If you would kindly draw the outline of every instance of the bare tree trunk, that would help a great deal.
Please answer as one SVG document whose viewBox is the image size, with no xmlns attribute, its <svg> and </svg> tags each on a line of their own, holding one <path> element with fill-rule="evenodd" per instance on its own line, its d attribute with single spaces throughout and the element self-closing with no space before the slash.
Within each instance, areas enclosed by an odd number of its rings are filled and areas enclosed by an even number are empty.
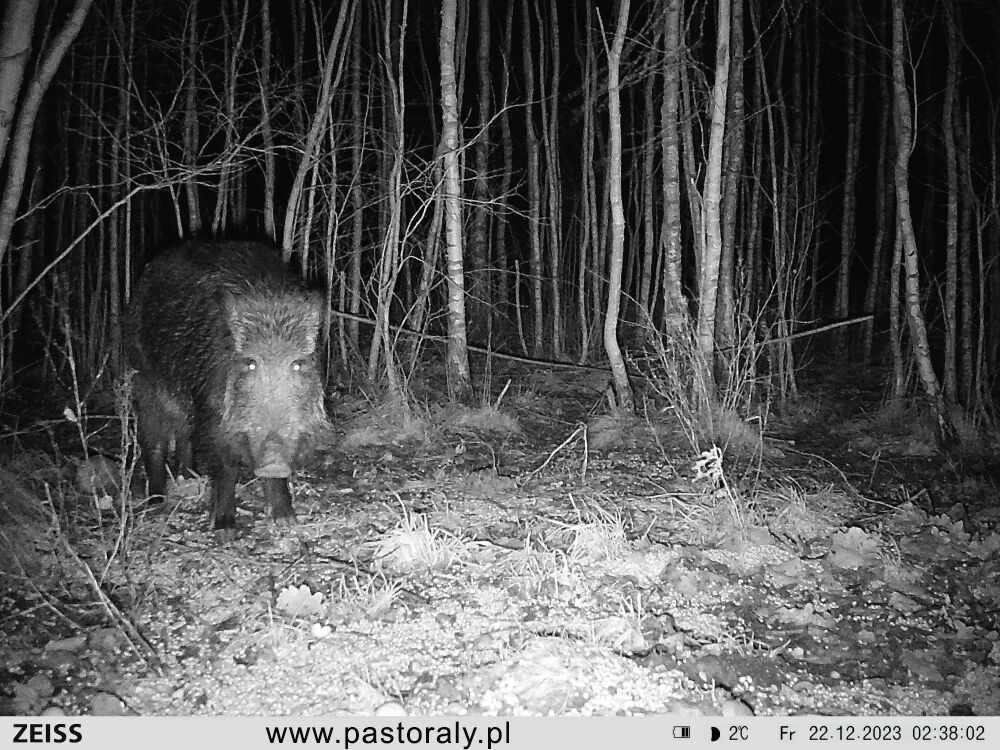
<svg viewBox="0 0 1000 750">
<path fill-rule="evenodd" d="M 890 186 L 887 180 L 887 160 L 889 149 L 889 132 L 892 110 L 892 99 L 890 91 L 890 62 L 888 57 L 882 56 L 884 62 L 880 70 L 880 108 L 877 142 L 877 159 L 875 179 L 875 218 L 876 228 L 873 246 L 871 268 L 865 295 L 865 312 L 873 316 L 871 320 L 864 323 L 862 357 L 867 363 L 872 357 L 877 302 L 882 284 L 886 240 L 893 208 L 891 197 Z"/>
<path fill-rule="evenodd" d="M 847 140 L 845 158 L 845 175 L 842 199 L 840 235 L 840 256 L 837 281 L 836 316 L 845 320 L 849 314 L 850 275 L 855 241 L 856 185 L 861 143 L 861 130 L 864 107 L 864 55 L 865 43 L 858 37 L 860 29 L 856 19 L 855 0 L 847 0 L 847 40 L 844 46 L 846 61 L 846 120 Z M 845 337 L 838 332 L 837 339 L 839 349 L 845 345 Z"/>
<path fill-rule="evenodd" d="M 699 192 L 698 187 L 699 168 L 695 159 L 702 155 L 696 151 L 694 140 L 695 123 L 698 119 L 688 67 L 683 61 L 679 67 L 680 81 L 680 121 L 683 125 L 680 131 L 684 171 L 683 175 L 687 188 L 686 193 L 693 240 L 694 274 L 699 280 L 702 274 L 701 265 L 705 255 L 705 223 L 703 197 Z"/>
<path fill-rule="evenodd" d="M 889 332 L 890 346 L 893 357 L 893 376 L 890 391 L 894 400 L 900 398 L 905 394 L 905 365 L 903 352 L 902 339 L 903 332 L 900 326 L 900 281 L 902 265 L 902 235 L 897 221 L 890 271 L 889 296 L 888 306 L 889 310 Z"/>
<path fill-rule="evenodd" d="M 559 23 L 555 0 L 550 0 L 549 7 L 550 12 L 549 25 L 551 36 L 549 48 L 552 54 L 550 88 L 546 97 L 550 102 L 547 108 L 544 97 L 542 101 L 543 121 L 543 134 L 547 168 L 546 180 L 547 186 L 547 216 L 549 227 L 549 245 L 552 294 L 552 356 L 561 359 L 563 347 L 562 270 L 561 256 L 562 248 L 562 202 L 559 151 L 559 128 L 560 64 Z M 539 52 L 544 61 L 545 53 L 543 49 Z"/>
<path fill-rule="evenodd" d="M 228 228 L 233 224 L 228 214 L 234 192 L 233 176 L 236 140 L 236 90 L 238 83 L 239 64 L 248 17 L 249 3 L 243 5 L 243 11 L 232 47 L 229 47 L 228 40 L 234 36 L 229 26 L 229 17 L 224 8 L 222 15 L 226 33 L 225 53 L 227 57 L 225 68 L 225 158 L 221 166 L 212 229 L 214 236 L 219 236 L 224 229 Z"/>
<path fill-rule="evenodd" d="M 962 199 L 959 223 L 959 244 L 958 249 L 961 292 L 961 324 L 959 332 L 959 356 L 961 376 L 959 380 L 959 397 L 967 409 L 972 411 L 982 407 L 973 397 L 980 385 L 974 381 L 973 338 L 978 322 L 973 312 L 973 301 L 976 297 L 976 279 L 972 272 L 973 227 L 972 204 L 975 199 L 972 178 L 971 128 L 967 109 L 962 118 L 963 127 L 959 129 L 958 157 L 960 172 L 960 193 Z M 979 310 L 985 307 L 980 299 Z"/>
<path fill-rule="evenodd" d="M 624 251 L 625 221 L 622 200 L 622 148 L 619 69 L 627 28 L 630 0 L 621 0 L 613 44 L 608 54 L 609 151 L 608 181 L 610 197 L 611 225 L 611 246 L 610 273 L 608 288 L 608 302 L 604 320 L 603 340 L 614 380 L 618 409 L 627 414 L 634 413 L 634 399 L 617 338 L 617 332 L 620 304 L 622 267 Z"/>
<path fill-rule="evenodd" d="M 444 201 L 437 196 L 433 201 L 433 212 L 424 244 L 424 249 L 421 275 L 411 312 L 407 319 L 408 325 L 415 331 L 423 332 L 427 326 L 430 295 L 438 270 L 440 256 L 444 210 Z M 420 350 L 421 339 L 414 337 L 409 350 L 409 368 L 411 372 L 416 365 Z M 443 159 L 440 159 L 441 164 L 435 168 L 435 184 L 439 183 Z"/>
<path fill-rule="evenodd" d="M 401 236 L 403 192 L 402 176 L 405 153 L 405 121 L 404 60 L 406 24 L 409 5 L 407 0 L 403 0 L 400 21 L 396 24 L 393 18 L 393 0 L 384 0 L 384 20 L 382 32 L 382 54 L 385 76 L 387 107 L 386 117 L 392 128 L 389 137 L 390 149 L 384 158 L 391 158 L 388 175 L 385 234 L 377 267 L 378 282 L 376 306 L 376 322 L 368 359 L 368 376 L 371 381 L 376 379 L 380 350 L 385 352 L 385 370 L 389 392 L 394 400 L 404 404 L 402 382 L 399 375 L 393 343 L 389 333 L 389 314 L 399 267 Z M 398 48 L 394 50 L 393 33 L 398 35 Z"/>
<path fill-rule="evenodd" d="M 363 147 L 366 130 L 366 120 L 362 90 L 362 68 L 361 64 L 362 38 L 364 31 L 365 3 L 360 3 L 358 11 L 358 19 L 355 27 L 352 48 L 352 61 L 353 73 L 351 87 L 352 135 L 351 154 L 351 205 L 352 209 L 351 230 L 351 251 L 349 263 L 350 286 L 349 311 L 354 317 L 359 314 L 361 307 L 362 290 L 361 286 L 361 266 L 364 220 L 364 203 L 361 183 L 363 171 Z M 358 320 L 353 318 L 348 321 L 348 337 L 356 352 L 360 349 Z"/>
<path fill-rule="evenodd" d="M 763 286 L 764 275 L 762 266 L 763 222 L 761 216 L 761 208 L 764 192 L 763 179 L 765 131 L 765 119 L 759 114 L 753 117 L 754 126 L 752 132 L 752 155 L 750 159 L 750 176 L 746 188 L 750 197 L 745 203 L 749 205 L 744 217 L 745 238 L 742 244 L 744 265 L 754 313 L 759 316 L 764 303 L 765 293 Z M 762 112 L 763 103 L 762 86 L 762 76 L 755 70 L 751 92 L 751 110 L 758 113 Z"/>
<path fill-rule="evenodd" d="M 312 160 L 322 132 L 330 112 L 332 98 L 344 69 L 346 54 L 346 46 L 340 43 L 350 32 L 356 15 L 357 3 L 346 1 L 339 5 L 339 13 L 334 31 L 327 49 L 320 91 L 315 111 L 289 195 L 284 222 L 281 246 L 284 259 L 287 263 L 294 248 L 294 238 L 296 231 L 298 206 L 301 199 L 306 176 L 312 167 Z"/>
<path fill-rule="evenodd" d="M 197 81 L 199 38 L 197 33 L 199 0 L 192 0 L 185 23 L 185 98 L 183 146 L 187 168 L 193 172 L 198 156 L 199 144 Z M 202 222 L 198 183 L 197 179 L 193 176 L 184 182 L 187 210 L 187 221 L 186 236 L 191 237 L 199 235 L 202 230 Z"/>
<path fill-rule="evenodd" d="M 592 331 L 588 310 L 592 309 L 595 315 L 599 312 L 592 307 L 588 289 L 597 286 L 598 270 L 592 263 L 592 259 L 597 257 L 596 246 L 599 240 L 597 221 L 598 214 L 594 160 L 596 77 L 590 18 L 591 6 L 589 1 L 586 6 L 583 72 L 583 107 L 581 175 L 582 179 L 582 232 L 577 279 L 581 342 L 578 361 L 582 364 L 589 358 Z"/>
<path fill-rule="evenodd" d="M 0 203 L 0 268 L 4 264 L 16 216 L 16 212 L 24 187 L 31 137 L 42 98 L 70 46 L 80 31 L 94 0 L 76 0 L 73 8 L 62 27 L 40 58 L 40 62 L 21 99 L 6 157 L 6 178 Z M 23 15 L 15 17 L 23 22 L 27 19 Z M 11 13 L 19 12 L 16 7 Z M 11 16 L 5 15 L 5 22 Z"/>
<path fill-rule="evenodd" d="M 24 75 L 30 56 L 33 31 L 40 0 L 9 0 L 0 27 L 0 90 L 0 168 L 4 164 L 11 127 L 13 123 Z"/>
<path fill-rule="evenodd" d="M 909 159 L 913 143 L 913 130 L 910 96 L 906 83 L 903 0 L 893 0 L 893 78 L 896 136 L 896 157 L 894 175 L 897 206 L 897 226 L 902 237 L 905 272 L 905 298 L 913 352 L 922 384 L 937 421 L 938 437 L 942 444 L 949 445 L 957 441 L 957 436 L 944 403 L 938 380 L 933 368 L 923 315 L 920 305 L 919 270 L 916 242 L 910 210 L 909 179 Z"/>
<path fill-rule="evenodd" d="M 664 17 L 665 30 L 664 89 L 660 115 L 661 139 L 661 156 L 663 164 L 662 198 L 664 215 L 660 235 L 660 251 L 664 258 L 663 290 L 664 296 L 664 320 L 668 330 L 678 330 L 688 319 L 687 309 L 682 290 L 682 267 L 679 129 L 680 70 L 684 63 L 681 30 L 681 0 L 668 0 Z"/>
<path fill-rule="evenodd" d="M 735 302 L 734 277 L 735 273 L 737 212 L 744 157 L 744 118 L 745 114 L 743 86 L 744 49 L 743 32 L 743 0 L 732 0 L 730 79 L 727 94 L 726 133 L 724 155 L 724 175 L 721 211 L 722 250 L 721 254 L 716 317 L 716 338 L 721 356 L 726 358 L 735 340 L 736 307 Z"/>
<path fill-rule="evenodd" d="M 495 263 L 499 270 L 497 281 L 496 307 L 500 316 L 507 316 L 509 306 L 510 272 L 507 250 L 508 222 L 506 212 L 508 197 L 513 177 L 513 146 L 508 103 L 507 99 L 510 77 L 509 61 L 511 57 L 515 2 L 508 2 L 505 26 L 504 51 L 501 76 L 501 82 L 504 99 L 500 118 L 503 165 L 499 194 L 499 215 L 495 223 Z"/>
<path fill-rule="evenodd" d="M 492 112 L 490 62 L 491 31 L 490 22 L 490 0 L 478 0 L 478 30 L 479 42 L 477 58 L 479 123 L 474 147 L 475 171 L 474 195 L 475 199 L 470 236 L 469 251 L 472 273 L 469 278 L 470 324 L 478 334 L 491 329 L 492 297 L 491 291 L 493 274 L 489 267 L 489 221 L 490 215 L 488 173 L 488 160 L 491 143 L 490 134 L 490 120 Z"/>
<path fill-rule="evenodd" d="M 649 320 L 655 304 L 655 292 L 652 287 L 653 266 L 656 244 L 654 199 L 655 173 L 654 165 L 656 140 L 655 111 L 653 106 L 656 76 L 652 70 L 647 73 L 642 103 L 644 119 L 642 137 L 642 196 L 641 200 L 643 233 L 642 266 L 638 288 L 638 304 L 641 310 L 638 322 L 643 325 Z"/>
<path fill-rule="evenodd" d="M 270 0 L 262 0 L 261 7 L 261 63 L 258 75 L 260 93 L 261 119 L 260 123 L 264 152 L 264 214 L 263 218 L 265 235 L 272 241 L 276 240 L 275 206 L 275 192 L 276 164 L 270 107 L 270 79 L 272 47 L 272 33 L 270 11 Z"/>
<path fill-rule="evenodd" d="M 947 202 L 946 207 L 945 268 L 944 302 L 942 310 L 945 336 L 942 386 L 944 399 L 953 403 L 957 401 L 957 373 L 956 369 L 958 285 L 958 218 L 959 184 L 956 143 L 954 127 L 956 90 L 958 85 L 959 67 L 958 55 L 959 45 L 957 21 L 955 15 L 959 10 L 957 5 L 945 5 L 943 9 L 945 17 L 947 48 L 946 82 L 942 106 L 942 132 L 945 148 Z"/>
<path fill-rule="evenodd" d="M 700 265 L 699 290 L 699 308 L 697 334 L 699 347 L 705 370 L 706 382 L 713 382 L 712 364 L 715 348 L 715 328 L 716 306 L 722 246 L 720 209 L 723 145 L 725 135 L 726 105 L 730 63 L 729 49 L 731 0 L 720 0 L 718 14 L 715 77 L 710 101 L 711 113 L 710 140 L 703 199 L 704 203 L 705 231 L 704 254 Z"/>
<path fill-rule="evenodd" d="M 449 334 L 448 338 L 447 371 L 450 398 L 463 402 L 468 400 L 471 390 L 466 332 L 463 256 L 463 223 L 461 207 L 461 181 L 458 152 L 460 147 L 459 118 L 455 68 L 456 0 L 443 0 L 441 16 L 440 59 L 442 104 L 443 184 L 441 198 L 444 203 L 445 242 L 447 262 Z"/>
<path fill-rule="evenodd" d="M 130 62 L 133 58 L 134 22 L 134 8 L 129 4 L 132 14 L 127 23 L 124 13 L 123 0 L 116 0 L 114 7 L 114 20 L 120 53 L 117 60 L 117 117 L 111 149 L 111 189 L 116 199 L 120 199 L 127 193 L 127 186 L 131 180 L 131 149 L 126 145 L 131 136 Z M 121 340 L 120 307 L 122 299 L 120 287 L 122 275 L 120 270 L 123 258 L 128 256 L 131 215 L 131 204 L 126 197 L 126 209 L 116 213 L 109 232 L 108 253 L 108 330 L 110 338 L 110 360 L 114 372 L 121 372 Z"/>
<path fill-rule="evenodd" d="M 540 172 L 539 142 L 534 123 L 535 72 L 534 68 L 530 13 L 527 0 L 522 0 L 522 24 L 523 34 L 522 41 L 525 84 L 525 137 L 527 153 L 528 211 L 528 224 L 533 310 L 533 354 L 538 357 L 542 351 L 544 330 L 542 284 L 543 277 L 540 218 Z"/>
</svg>

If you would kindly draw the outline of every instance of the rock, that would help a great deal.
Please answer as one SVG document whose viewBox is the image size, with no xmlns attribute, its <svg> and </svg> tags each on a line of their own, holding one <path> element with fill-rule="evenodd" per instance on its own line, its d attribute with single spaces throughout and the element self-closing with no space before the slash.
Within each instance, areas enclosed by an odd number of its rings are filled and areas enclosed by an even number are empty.
<svg viewBox="0 0 1000 750">
<path fill-rule="evenodd" d="M 403 706 L 399 703 L 395 701 L 389 701 L 375 708 L 374 713 L 375 716 L 393 717 L 399 717 L 408 716 L 408 714 Z"/>
<path fill-rule="evenodd" d="M 123 716 L 133 713 L 125 707 L 120 698 L 115 695 L 102 691 L 94 694 L 90 700 L 90 714 L 100 716 Z"/>
<path fill-rule="evenodd" d="M 45 644 L 44 651 L 69 651 L 73 652 L 78 651 L 87 644 L 87 635 L 80 635 L 67 638 L 52 640 Z"/>
<path fill-rule="evenodd" d="M 116 628 L 100 628 L 90 632 L 88 636 L 88 644 L 90 648 L 100 651 L 109 652 L 116 650 L 121 641 L 120 634 Z"/>
<path fill-rule="evenodd" d="M 41 698 L 46 699 L 52 696 L 54 692 L 54 686 L 51 679 L 46 674 L 36 674 L 27 681 L 26 686 L 32 690 Z"/>
</svg>

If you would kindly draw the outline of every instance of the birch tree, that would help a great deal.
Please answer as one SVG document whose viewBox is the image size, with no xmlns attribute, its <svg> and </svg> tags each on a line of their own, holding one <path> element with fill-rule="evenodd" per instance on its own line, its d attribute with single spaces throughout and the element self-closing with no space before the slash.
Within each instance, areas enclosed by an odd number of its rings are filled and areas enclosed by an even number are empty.
<svg viewBox="0 0 1000 750">
<path fill-rule="evenodd" d="M 464 402 L 468 400 L 471 390 L 466 330 L 464 273 L 463 262 L 463 229 L 461 183 L 459 155 L 460 140 L 458 102 L 455 68 L 456 0 L 442 0 L 440 42 L 441 103 L 442 110 L 443 180 L 441 199 L 444 205 L 444 225 L 447 269 L 448 305 L 448 326 L 447 379 L 450 398 Z"/>
<path fill-rule="evenodd" d="M 704 252 L 700 265 L 697 339 L 704 366 L 704 375 L 708 382 L 713 382 L 712 365 L 715 347 L 715 323 L 718 282 L 722 249 L 721 216 L 720 211 L 723 145 L 725 134 L 726 103 L 730 63 L 730 34 L 731 0 L 720 0 L 718 7 L 715 76 L 710 102 L 711 116 L 709 149 L 703 198 L 704 204 L 704 229 L 705 233 Z"/>
<path fill-rule="evenodd" d="M 897 208 L 897 229 L 902 243 L 905 307 L 912 347 L 920 380 L 937 422 L 939 440 L 944 444 L 953 444 L 958 438 L 947 412 L 938 379 L 933 367 L 921 303 L 918 252 L 910 208 L 909 177 L 909 160 L 913 145 L 913 114 L 910 106 L 911 94 L 907 86 L 905 71 L 907 64 L 905 52 L 903 0 L 892 0 L 893 27 L 892 73 L 896 146 L 894 180 Z"/>
<path fill-rule="evenodd" d="M 625 222 L 622 198 L 622 144 L 620 98 L 620 63 L 626 32 L 630 1 L 621 0 L 612 48 L 608 52 L 608 92 L 609 148 L 608 184 L 610 196 L 611 224 L 611 252 L 607 307 L 604 320 L 603 341 L 612 371 L 619 410 L 630 415 L 634 410 L 634 399 L 617 338 L 617 329 L 620 306 L 622 270 L 625 234 Z"/>
</svg>

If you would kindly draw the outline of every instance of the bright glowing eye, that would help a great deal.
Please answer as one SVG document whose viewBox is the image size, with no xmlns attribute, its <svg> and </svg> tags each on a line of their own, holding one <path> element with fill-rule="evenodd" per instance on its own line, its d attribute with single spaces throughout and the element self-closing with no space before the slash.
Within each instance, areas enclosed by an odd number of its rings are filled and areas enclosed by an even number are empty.
<svg viewBox="0 0 1000 750">
<path fill-rule="evenodd" d="M 297 360 L 292 363 L 292 370 L 296 372 L 303 370 L 303 364 L 301 360 Z"/>
<path fill-rule="evenodd" d="M 248 358 L 244 362 L 244 368 L 249 372 L 255 371 L 257 368 L 257 363 L 254 359 Z"/>
</svg>

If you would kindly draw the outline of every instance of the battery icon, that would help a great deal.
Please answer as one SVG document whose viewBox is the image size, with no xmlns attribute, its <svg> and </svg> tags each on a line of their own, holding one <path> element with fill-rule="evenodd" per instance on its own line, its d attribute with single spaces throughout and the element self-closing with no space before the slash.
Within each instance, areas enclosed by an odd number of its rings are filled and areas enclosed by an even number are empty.
<svg viewBox="0 0 1000 750">
<path fill-rule="evenodd" d="M 689 739 L 691 735 L 690 729 L 691 729 L 689 725 L 674 725 L 672 734 L 674 739 Z"/>
</svg>

